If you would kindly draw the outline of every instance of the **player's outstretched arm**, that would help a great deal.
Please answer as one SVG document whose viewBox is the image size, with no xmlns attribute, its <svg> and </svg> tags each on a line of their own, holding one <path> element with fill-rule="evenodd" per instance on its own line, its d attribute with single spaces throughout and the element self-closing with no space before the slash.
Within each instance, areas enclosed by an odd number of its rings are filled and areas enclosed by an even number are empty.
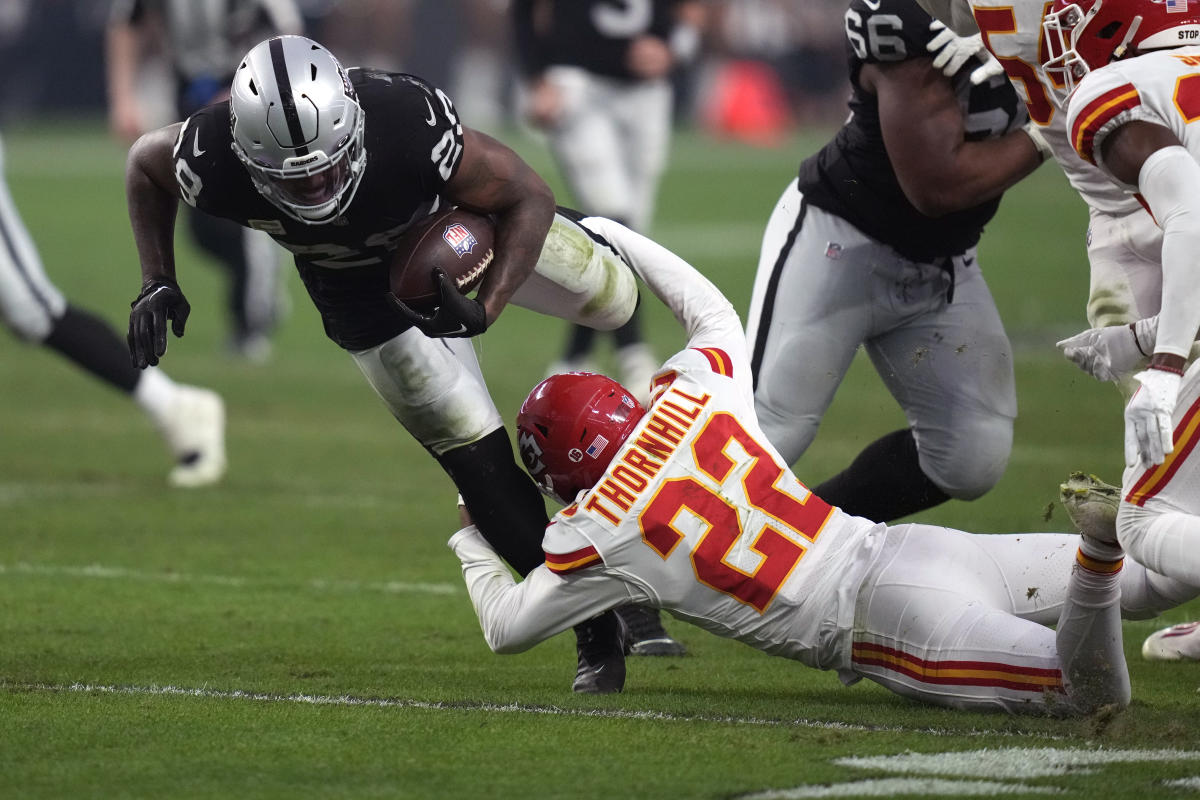
<svg viewBox="0 0 1200 800">
<path fill-rule="evenodd" d="M 996 197 L 1038 167 L 1047 155 L 1033 138 L 1035 133 L 1018 130 L 998 138 L 969 142 L 965 140 L 965 118 L 952 84 L 928 59 L 916 58 L 899 62 L 863 65 L 860 80 L 866 89 L 877 94 L 881 127 L 886 147 L 899 183 L 909 201 L 922 213 L 935 217 L 973 207 Z"/>
<path fill-rule="evenodd" d="M 452 202 L 475 211 L 494 215 L 496 228 L 495 260 L 483 281 L 475 298 L 484 308 L 488 326 L 495 321 L 513 294 L 534 269 L 555 214 L 555 201 L 551 189 L 515 152 L 490 136 L 465 127 L 462 161 L 455 174 L 446 185 L 446 193 Z"/>
<path fill-rule="evenodd" d="M 686 332 L 690 348 L 718 347 L 725 350 L 735 364 L 734 377 L 748 394 L 752 394 L 749 368 L 739 368 L 750 363 L 742 323 L 736 310 L 718 287 L 689 263 L 663 246 L 617 222 L 603 217 L 587 217 L 581 223 L 605 238 L 617 251 L 638 276 L 673 313 Z"/>
<path fill-rule="evenodd" d="M 489 647 L 496 653 L 508 654 L 521 652 L 606 610 L 631 600 L 624 582 L 593 570 L 585 570 L 569 576 L 556 576 L 544 564 L 536 568 L 517 584 L 510 571 L 473 525 L 457 532 L 448 543 L 460 560 L 467 589 Z"/>
<path fill-rule="evenodd" d="M 175 180 L 172 153 L 181 123 L 144 134 L 131 147 L 127 160 L 125 180 L 128 210 L 141 268 L 142 282 L 141 292 L 131 305 L 128 339 L 132 361 L 137 368 L 155 365 L 166 352 L 168 320 L 176 336 L 182 336 L 190 308 L 176 281 L 173 245 L 174 224 L 180 191 Z"/>
<path fill-rule="evenodd" d="M 1140 386 L 1125 409 L 1126 463 L 1133 464 L 1138 458 L 1147 465 L 1160 465 L 1173 450 L 1173 416 L 1186 359 L 1200 327 L 1200 282 L 1196 281 L 1195 254 L 1200 248 L 1200 201 L 1194 190 L 1200 182 L 1200 166 L 1171 129 L 1149 121 L 1135 120 L 1121 125 L 1100 141 L 1103 169 L 1119 181 L 1136 188 L 1163 231 L 1162 260 L 1162 298 L 1157 335 L 1148 368 L 1134 375 Z M 1073 99 L 1068 116 L 1073 120 L 1079 111 Z"/>
</svg>

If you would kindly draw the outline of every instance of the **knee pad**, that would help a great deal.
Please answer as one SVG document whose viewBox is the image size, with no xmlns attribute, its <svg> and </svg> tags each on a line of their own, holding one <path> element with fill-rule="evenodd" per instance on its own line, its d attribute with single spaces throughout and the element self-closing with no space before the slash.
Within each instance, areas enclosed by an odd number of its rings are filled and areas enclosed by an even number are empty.
<svg viewBox="0 0 1200 800">
<path fill-rule="evenodd" d="M 598 242 L 578 225 L 559 214 L 555 218 L 534 271 L 515 292 L 511 300 L 515 305 L 599 330 L 614 330 L 629 321 L 638 303 L 638 291 L 636 279 L 630 267 L 611 249 Z"/>
<path fill-rule="evenodd" d="M 1005 416 L 977 416 L 968 424 L 949 429 L 927 431 L 922 429 L 915 432 L 921 469 L 929 479 L 950 497 L 961 500 L 975 500 L 991 489 L 1003 475 L 1011 451 L 1013 431 L 1013 421 Z"/>
</svg>

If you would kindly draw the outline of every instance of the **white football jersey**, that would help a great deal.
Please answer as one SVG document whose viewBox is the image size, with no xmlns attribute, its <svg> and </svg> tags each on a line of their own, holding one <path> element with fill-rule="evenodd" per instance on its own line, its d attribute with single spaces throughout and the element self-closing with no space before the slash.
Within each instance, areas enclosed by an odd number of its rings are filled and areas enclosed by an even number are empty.
<svg viewBox="0 0 1200 800">
<path fill-rule="evenodd" d="M 521 650 L 621 602 L 647 603 L 721 636 L 735 638 L 761 650 L 823 668 L 842 667 L 848 640 L 838 634 L 852 629 L 857 593 L 883 542 L 886 526 L 844 514 L 812 494 L 794 475 L 760 429 L 754 411 L 747 346 L 736 311 L 712 284 L 670 253 L 627 230 L 599 229 L 689 330 L 688 348 L 669 359 L 655 378 L 651 404 L 630 436 L 618 447 L 603 478 L 552 519 L 542 540 L 547 560 L 518 584 L 470 527 L 450 541 L 462 561 L 467 585 L 489 643 L 500 652 Z M 614 446 L 594 439 L 580 447 Z"/>
<path fill-rule="evenodd" d="M 1110 173 L 1103 161 L 1103 144 L 1107 136 L 1124 124 L 1133 121 L 1143 121 L 1166 127 L 1173 132 L 1195 161 L 1200 159 L 1200 99 L 1200 45 L 1157 51 L 1109 64 L 1086 75 L 1072 94 L 1067 121 L 1072 144 L 1083 159 L 1098 166 L 1113 184 L 1132 194 L 1138 187 L 1123 183 Z M 1160 321 L 1155 350 L 1186 356 L 1192 348 L 1200 322 L 1200 288 L 1192 278 L 1194 253 L 1188 245 L 1162 249 L 1163 290 Z M 1195 225 L 1159 210 L 1158 220 L 1170 231 Z M 1148 195 L 1154 196 L 1150 189 L 1143 186 Z"/>
<path fill-rule="evenodd" d="M 1045 74 L 1042 64 L 1047 54 L 1041 24 L 1044 12 L 1051 5 L 1043 0 L 917 0 L 927 11 L 946 22 L 959 21 L 955 27 L 962 32 L 961 16 L 969 9 L 988 49 L 998 60 L 1021 97 L 1025 100 L 1030 118 L 1037 125 L 1071 184 L 1090 207 L 1109 214 L 1120 215 L 1137 211 L 1137 202 L 1113 184 L 1091 164 L 1081 159 L 1076 153 L 1068 137 L 1065 112 L 1057 106 L 1054 98 L 1057 87 Z"/>
<path fill-rule="evenodd" d="M 1200 45 L 1153 52 L 1113 63 L 1088 73 L 1073 92 L 1068 109 L 1067 122 L 1071 144 L 1081 158 L 1100 167 L 1111 182 L 1121 183 L 1107 171 L 1103 162 L 1102 143 L 1111 132 L 1126 122 L 1143 120 L 1167 127 L 1175 134 L 1192 155 L 1200 159 L 1200 126 L 1191 124 L 1200 118 Z M 1136 191 L 1136 186 L 1122 185 L 1127 194 Z"/>
</svg>

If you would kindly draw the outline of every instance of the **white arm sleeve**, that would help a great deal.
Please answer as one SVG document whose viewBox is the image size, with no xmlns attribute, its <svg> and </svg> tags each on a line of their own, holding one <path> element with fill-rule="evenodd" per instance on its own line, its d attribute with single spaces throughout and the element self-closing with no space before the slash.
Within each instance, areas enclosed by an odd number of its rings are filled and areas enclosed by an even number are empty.
<svg viewBox="0 0 1200 800">
<path fill-rule="evenodd" d="M 664 247 L 619 223 L 603 217 L 588 217 L 581 223 L 600 234 L 617 250 L 638 276 L 673 313 L 686 332 L 689 347 L 717 347 L 727 352 L 734 364 L 733 377 L 748 396 L 752 395 L 748 350 L 742 323 L 734 307 L 716 286 L 690 264 Z"/>
<path fill-rule="evenodd" d="M 555 575 L 544 564 L 536 568 L 519 583 L 473 525 L 456 533 L 448 544 L 461 561 L 464 579 L 487 643 L 494 652 L 507 654 L 522 652 L 558 633 L 613 607 L 631 601 L 630 587 L 621 580 L 593 568 L 565 577 Z"/>
<path fill-rule="evenodd" d="M 1139 173 L 1138 189 L 1164 233 L 1161 258 L 1163 275 L 1162 302 L 1154 352 L 1175 354 L 1186 358 L 1200 326 L 1200 198 L 1196 188 L 1200 185 L 1200 165 L 1183 146 L 1171 146 L 1155 151 L 1144 162 Z"/>
</svg>

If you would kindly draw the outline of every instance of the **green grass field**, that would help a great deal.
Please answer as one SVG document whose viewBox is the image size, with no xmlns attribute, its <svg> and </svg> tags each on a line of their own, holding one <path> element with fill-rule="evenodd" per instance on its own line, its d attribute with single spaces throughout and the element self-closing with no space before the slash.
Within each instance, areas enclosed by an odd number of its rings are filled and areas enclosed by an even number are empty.
<svg viewBox="0 0 1200 800">
<path fill-rule="evenodd" d="M 188 492 L 165 487 L 169 458 L 147 421 L 125 398 L 91 381 L 48 351 L 4 340 L 0 368 L 0 797 L 573 797 L 790 797 L 1036 795 L 1115 798 L 1194 794 L 1200 787 L 1200 665 L 1143 662 L 1140 641 L 1157 627 L 1200 615 L 1200 603 L 1124 627 L 1134 687 L 1134 706 L 1113 718 L 1067 722 L 951 712 L 914 705 L 867 683 L 844 689 L 836 678 L 668 620 L 691 654 L 682 660 L 632 660 L 626 693 L 605 697 L 572 696 L 573 639 L 567 634 L 519 656 L 497 657 L 486 648 L 446 541 L 456 527 L 453 487 L 433 461 L 395 423 L 346 357 L 326 339 L 294 273 L 288 283 L 293 305 L 268 366 L 252 367 L 225 357 L 220 275 L 181 242 L 179 275 L 194 308 L 186 338 L 172 341 L 164 366 L 176 379 L 217 388 L 227 400 L 230 471 L 221 487 Z M 1056 497 L 1058 483 L 1074 468 L 1120 478 L 1121 414 L 1116 389 L 1090 381 L 1059 357 L 1052 342 L 1083 327 L 1085 210 L 1053 166 L 1047 166 L 1010 193 L 984 239 L 981 259 L 1015 347 L 1020 414 L 1009 470 L 994 491 L 975 503 L 949 503 L 917 518 L 981 532 L 1069 529 Z M 74 302 L 100 312 L 122 332 L 139 278 L 124 208 L 121 151 L 96 124 L 33 125 L 6 132 L 10 186 L 53 279 Z M 692 261 L 746 309 L 762 225 L 800 158 L 821 142 L 819 135 L 799 137 L 780 150 L 758 150 L 687 134 L 677 140 L 654 235 Z M 858 360 L 797 474 L 812 484 L 840 469 L 864 445 L 904 419 L 864 359 Z M 512 308 L 477 345 L 495 397 L 508 417 L 561 346 L 566 324 Z M 668 313 L 650 299 L 645 305 L 649 334 L 663 356 L 683 342 Z M 543 151 L 516 136 L 510 139 L 546 176 L 556 179 Z"/>
</svg>

